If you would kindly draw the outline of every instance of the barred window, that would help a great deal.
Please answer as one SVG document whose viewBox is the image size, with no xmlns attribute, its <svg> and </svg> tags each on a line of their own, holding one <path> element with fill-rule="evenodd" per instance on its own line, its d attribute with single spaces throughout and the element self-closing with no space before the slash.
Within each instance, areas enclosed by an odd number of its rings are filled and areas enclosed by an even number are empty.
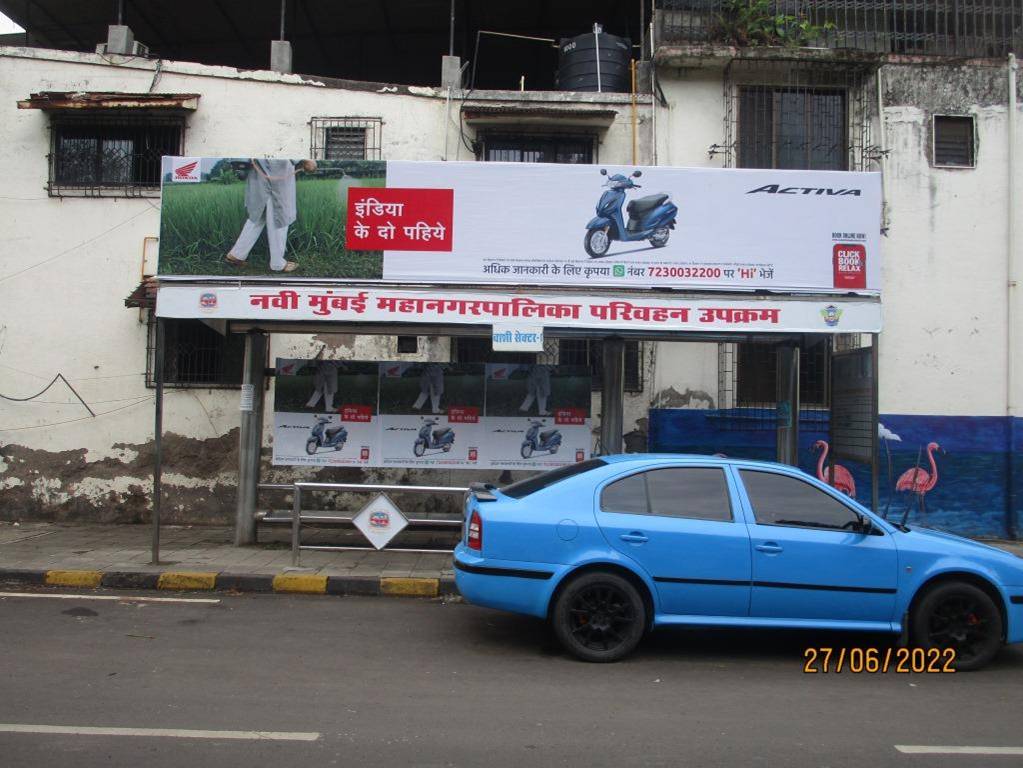
<svg viewBox="0 0 1023 768">
<path fill-rule="evenodd" d="M 972 116 L 937 116 L 933 117 L 933 165 L 938 166 L 971 168 L 975 167 L 974 146 L 974 120 Z"/>
<path fill-rule="evenodd" d="M 160 185 L 161 159 L 163 155 L 181 155 L 183 146 L 184 118 L 179 116 L 164 117 L 110 114 L 102 116 L 54 116 L 51 123 L 52 141 L 48 190 L 51 195 L 106 195 L 123 196 L 158 194 Z"/>
<path fill-rule="evenodd" d="M 243 374 L 245 339 L 244 334 L 230 333 L 220 334 L 201 321 L 188 319 L 164 319 L 165 334 L 164 361 L 164 386 L 186 388 L 237 388 L 241 385 Z M 156 379 L 156 320 L 150 313 L 149 332 L 147 350 L 146 385 L 154 388 Z"/>
<path fill-rule="evenodd" d="M 599 340 L 575 339 L 560 339 L 558 364 L 588 366 L 591 372 L 593 389 L 598 392 L 601 388 L 603 373 L 603 342 Z M 624 388 L 626 392 L 637 393 L 643 391 L 642 361 L 642 344 L 636 340 L 626 340 L 624 354 Z"/>
<path fill-rule="evenodd" d="M 738 167 L 757 168 L 830 170 L 848 170 L 848 142 L 847 138 L 845 92 L 835 89 L 758 86 L 744 86 L 739 88 Z"/>
<path fill-rule="evenodd" d="M 480 159 L 487 161 L 549 163 L 578 164 L 590 164 L 594 162 L 594 140 L 593 136 L 567 135 L 553 135 L 507 134 L 487 133 L 482 136 Z"/>
<path fill-rule="evenodd" d="M 378 118 L 313 117 L 311 121 L 311 156 L 318 160 L 381 160 L 381 136 L 383 120 Z"/>
</svg>

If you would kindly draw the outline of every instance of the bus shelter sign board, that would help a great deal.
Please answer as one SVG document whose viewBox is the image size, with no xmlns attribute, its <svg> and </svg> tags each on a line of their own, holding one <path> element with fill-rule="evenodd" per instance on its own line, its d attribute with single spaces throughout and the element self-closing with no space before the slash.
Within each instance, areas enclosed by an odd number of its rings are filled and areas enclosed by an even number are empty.
<svg viewBox="0 0 1023 768">
<path fill-rule="evenodd" d="M 442 291 L 400 290 L 383 287 L 328 288 L 323 286 L 209 286 L 166 282 L 159 286 L 156 315 L 164 317 L 267 321 L 301 321 L 490 326 L 519 322 L 553 328 L 629 331 L 799 332 L 804 333 L 875 333 L 881 331 L 881 306 L 879 300 L 867 298 L 753 297 L 668 298 L 631 295 L 613 296 L 576 293 L 538 293 L 446 290 Z"/>
<path fill-rule="evenodd" d="M 164 157 L 159 274 L 247 279 L 275 277 L 438 284 L 650 288 L 876 294 L 880 293 L 880 177 L 877 173 L 464 162 L 334 161 Z"/>
</svg>

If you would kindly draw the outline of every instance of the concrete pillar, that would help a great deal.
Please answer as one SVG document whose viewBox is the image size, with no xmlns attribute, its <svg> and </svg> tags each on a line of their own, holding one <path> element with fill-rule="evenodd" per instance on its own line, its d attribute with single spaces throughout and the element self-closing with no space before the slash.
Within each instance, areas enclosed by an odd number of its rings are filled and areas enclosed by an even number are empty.
<svg viewBox="0 0 1023 768">
<path fill-rule="evenodd" d="M 799 346 L 783 345 L 776 349 L 777 372 L 776 383 L 776 398 L 777 402 L 776 427 L 777 461 L 780 463 L 798 466 L 800 396 L 799 381 L 800 377 L 799 360 Z"/>
<path fill-rule="evenodd" d="M 601 439 L 603 454 L 612 454 L 621 453 L 623 449 L 624 363 L 624 340 L 620 338 L 608 338 L 603 341 L 603 371 L 601 395 Z"/>
<path fill-rule="evenodd" d="M 246 334 L 243 381 L 240 396 L 239 475 L 234 542 L 236 546 L 256 543 L 256 525 L 255 516 L 258 493 L 262 441 L 267 337 L 265 333 L 253 331 Z"/>
<path fill-rule="evenodd" d="M 292 51 L 291 42 L 286 40 L 271 40 L 270 70 L 281 73 L 292 73 Z"/>
<path fill-rule="evenodd" d="M 108 26 L 108 36 L 106 46 L 106 54 L 134 55 L 134 44 L 135 40 L 132 30 L 126 25 L 119 24 Z"/>
</svg>

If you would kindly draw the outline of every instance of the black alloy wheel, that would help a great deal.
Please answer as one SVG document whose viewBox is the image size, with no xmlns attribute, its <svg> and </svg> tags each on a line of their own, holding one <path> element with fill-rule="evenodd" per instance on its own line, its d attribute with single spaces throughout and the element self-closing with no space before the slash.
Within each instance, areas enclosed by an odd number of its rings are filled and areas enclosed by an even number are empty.
<svg viewBox="0 0 1023 768">
<path fill-rule="evenodd" d="M 932 589 L 920 600 L 911 619 L 911 635 L 914 645 L 928 649 L 953 649 L 956 655 L 954 667 L 959 671 L 973 671 L 987 665 L 999 651 L 1003 643 L 1003 622 L 999 608 L 985 591 L 974 585 L 962 582 L 947 582 Z"/>
<path fill-rule="evenodd" d="M 552 616 L 555 634 L 566 650 L 582 660 L 594 662 L 612 662 L 624 657 L 636 647 L 646 630 L 646 610 L 642 598 L 634 586 L 623 577 L 607 572 L 590 572 L 578 577 L 566 586 L 557 599 Z"/>
</svg>

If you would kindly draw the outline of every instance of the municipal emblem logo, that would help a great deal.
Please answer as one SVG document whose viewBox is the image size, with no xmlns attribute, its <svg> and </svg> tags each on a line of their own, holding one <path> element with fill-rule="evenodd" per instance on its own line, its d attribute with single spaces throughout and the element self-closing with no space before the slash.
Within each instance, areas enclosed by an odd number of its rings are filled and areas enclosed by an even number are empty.
<svg viewBox="0 0 1023 768">
<path fill-rule="evenodd" d="M 834 305 L 829 305 L 819 311 L 825 323 L 829 327 L 833 327 L 838 326 L 843 310 L 838 308 Z"/>
<path fill-rule="evenodd" d="M 390 524 L 390 517 L 388 513 L 384 511 L 375 511 L 370 516 L 369 523 L 372 528 L 387 528 Z"/>
<path fill-rule="evenodd" d="M 213 310 L 217 308 L 218 302 L 217 294 L 212 292 L 205 292 L 200 295 L 199 300 L 199 307 L 203 310 Z"/>
<path fill-rule="evenodd" d="M 199 159 L 193 158 L 175 158 L 172 162 L 171 182 L 200 182 L 201 178 L 200 163 Z"/>
</svg>

